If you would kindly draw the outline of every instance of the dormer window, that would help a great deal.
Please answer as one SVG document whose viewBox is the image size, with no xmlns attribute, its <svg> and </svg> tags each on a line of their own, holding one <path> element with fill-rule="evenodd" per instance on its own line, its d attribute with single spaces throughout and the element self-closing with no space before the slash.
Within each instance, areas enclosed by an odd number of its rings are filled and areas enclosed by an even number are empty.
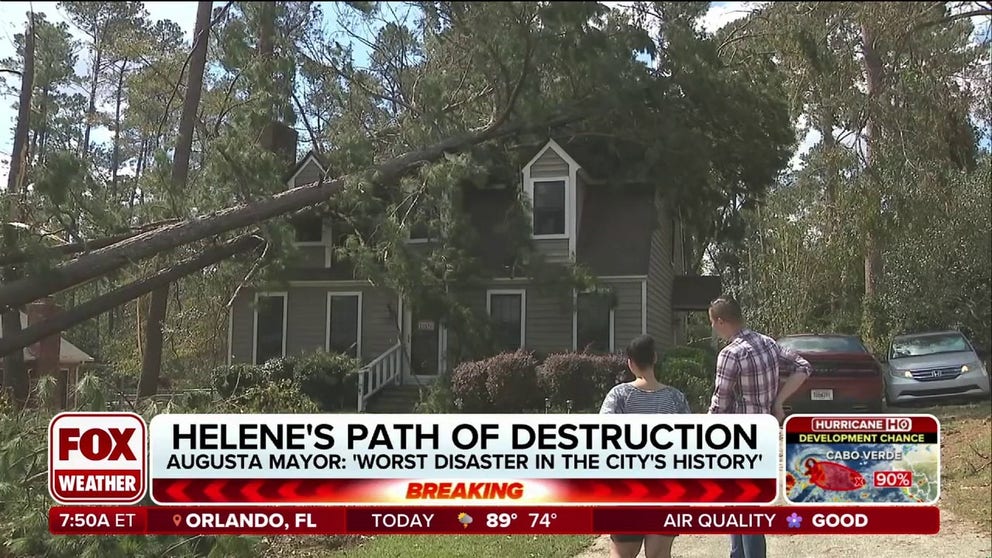
<svg viewBox="0 0 992 558">
<path fill-rule="evenodd" d="M 579 164 L 552 139 L 523 167 L 523 196 L 530 207 L 532 232 L 533 238 L 542 240 L 554 240 L 554 250 L 567 250 L 566 257 L 570 254 L 574 257 L 577 238 L 578 210 L 581 206 L 581 186 L 578 180 Z M 567 249 L 564 245 L 560 240 L 567 240 Z"/>
<path fill-rule="evenodd" d="M 551 235 L 558 236 L 566 234 L 566 180 L 550 180 L 548 181 L 535 181 L 533 187 L 533 227 L 535 236 L 546 236 Z"/>
</svg>

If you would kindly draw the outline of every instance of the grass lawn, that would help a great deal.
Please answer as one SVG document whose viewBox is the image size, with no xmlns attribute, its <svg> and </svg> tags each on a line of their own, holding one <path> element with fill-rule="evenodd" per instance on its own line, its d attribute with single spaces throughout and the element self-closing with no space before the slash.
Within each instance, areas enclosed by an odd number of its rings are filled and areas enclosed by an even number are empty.
<svg viewBox="0 0 992 558">
<path fill-rule="evenodd" d="M 987 401 L 973 403 L 922 408 L 906 408 L 911 413 L 931 413 L 939 419 L 942 427 L 941 472 L 943 484 L 938 505 L 950 511 L 960 518 L 974 523 L 976 527 L 987 533 L 992 531 L 992 518 L 989 513 L 992 508 L 992 405 Z"/>
<path fill-rule="evenodd" d="M 392 558 L 400 556 L 411 558 L 569 558 L 578 554 L 590 545 L 595 537 L 589 536 L 532 536 L 528 535 L 504 536 L 471 535 L 459 536 L 404 536 L 398 535 L 371 538 L 356 546 L 327 554 L 328 557 L 369 558 Z"/>
</svg>

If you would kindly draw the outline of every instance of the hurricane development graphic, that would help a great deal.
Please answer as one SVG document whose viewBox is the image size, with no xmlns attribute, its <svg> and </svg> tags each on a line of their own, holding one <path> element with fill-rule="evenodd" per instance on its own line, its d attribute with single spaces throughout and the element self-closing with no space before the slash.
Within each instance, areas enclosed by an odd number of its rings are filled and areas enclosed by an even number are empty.
<svg viewBox="0 0 992 558">
<path fill-rule="evenodd" d="M 866 444 L 786 444 L 786 467 L 785 490 L 787 498 L 791 502 L 817 503 L 935 503 L 939 493 L 939 444 L 908 444 L 902 445 Z M 881 476 L 904 486 L 896 487 L 876 487 L 876 472 L 889 473 Z"/>
</svg>

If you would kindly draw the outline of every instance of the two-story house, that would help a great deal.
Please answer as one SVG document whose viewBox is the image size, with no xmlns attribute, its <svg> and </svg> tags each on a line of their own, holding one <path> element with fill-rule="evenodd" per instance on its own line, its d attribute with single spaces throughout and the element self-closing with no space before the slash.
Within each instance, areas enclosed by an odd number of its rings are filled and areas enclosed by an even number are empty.
<svg viewBox="0 0 992 558">
<path fill-rule="evenodd" d="M 524 348 L 540 354 L 592 348 L 602 351 L 621 351 L 630 339 L 644 333 L 653 335 L 663 348 L 681 342 L 687 311 L 701 310 L 720 293 L 719 277 L 685 277 L 683 229 L 676 208 L 667 207 L 652 187 L 624 188 L 612 186 L 582 166 L 553 139 L 543 146 L 520 171 L 520 188 L 506 186 L 474 189 L 463 198 L 472 225 L 480 232 L 479 254 L 492 271 L 492 281 L 477 293 L 477 309 L 488 314 L 505 350 Z M 395 293 L 364 281 L 332 256 L 336 238 L 333 223 L 317 218 L 295 224 L 296 242 L 307 264 L 293 272 L 282 291 L 243 292 L 232 306 L 229 321 L 228 362 L 261 364 L 270 358 L 321 350 L 345 352 L 362 359 L 365 400 L 386 384 L 424 384 L 455 365 L 448 348 L 449 333 L 444 324 L 423 315 Z M 533 247 L 549 262 L 577 261 L 599 278 L 596 292 L 574 292 L 570 305 L 530 283 L 530 279 L 511 276 L 505 239 L 494 232 L 519 194 L 527 197 Z M 288 184 L 289 188 L 317 181 L 327 170 L 319 157 L 311 153 L 298 163 Z M 409 243 L 427 242 L 426 231 L 413 231 Z"/>
</svg>

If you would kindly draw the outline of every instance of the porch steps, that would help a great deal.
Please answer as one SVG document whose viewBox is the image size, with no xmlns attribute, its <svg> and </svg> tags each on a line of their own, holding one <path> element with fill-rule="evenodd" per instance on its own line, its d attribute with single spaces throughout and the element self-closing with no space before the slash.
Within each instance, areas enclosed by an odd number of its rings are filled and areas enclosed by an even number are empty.
<svg viewBox="0 0 992 558">
<path fill-rule="evenodd" d="M 386 387 L 381 392 L 376 394 L 369 402 L 366 412 L 371 413 L 385 414 L 414 413 L 417 404 L 421 398 L 421 390 L 426 388 L 416 385 L 400 385 Z"/>
</svg>

